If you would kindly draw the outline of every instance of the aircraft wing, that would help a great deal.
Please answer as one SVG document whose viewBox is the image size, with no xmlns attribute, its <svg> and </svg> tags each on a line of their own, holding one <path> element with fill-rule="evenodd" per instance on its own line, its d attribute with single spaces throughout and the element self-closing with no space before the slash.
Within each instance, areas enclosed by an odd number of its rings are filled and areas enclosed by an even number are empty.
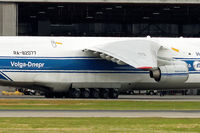
<svg viewBox="0 0 200 133">
<path fill-rule="evenodd" d="M 105 59 L 110 60 L 119 64 L 124 65 L 122 64 L 127 64 L 136 68 L 141 69 L 148 69 L 159 66 L 158 65 L 157 62 L 157 54 L 159 50 L 161 47 L 162 46 L 153 41 L 145 39 L 141 40 L 140 39 L 136 40 L 130 40 L 114 42 L 101 45 L 99 45 L 85 49 L 86 52 L 93 52 L 93 54 L 97 54 L 101 57 Z"/>
</svg>

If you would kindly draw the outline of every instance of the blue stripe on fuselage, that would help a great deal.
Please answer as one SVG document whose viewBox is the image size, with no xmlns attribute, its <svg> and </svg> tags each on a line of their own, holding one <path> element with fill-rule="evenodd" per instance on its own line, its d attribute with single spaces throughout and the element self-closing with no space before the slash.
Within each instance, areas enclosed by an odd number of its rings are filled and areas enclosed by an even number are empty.
<svg viewBox="0 0 200 133">
<path fill-rule="evenodd" d="M 119 65 L 116 63 L 99 58 L 93 57 L 28 57 L 4 56 L 0 56 L 0 69 L 2 69 L 4 73 L 5 72 L 26 72 L 41 73 L 39 72 L 46 73 L 120 73 L 141 74 L 147 74 L 150 72 L 139 69 L 136 69 L 131 66 L 127 65 Z M 192 67 L 189 68 L 190 74 L 193 74 L 200 73 L 200 71 L 196 71 L 193 67 L 193 62 L 197 60 L 196 58 L 193 59 L 191 58 L 187 60 L 187 58 L 183 58 L 185 59 L 178 59 L 184 61 Z M 0 73 L 0 79 L 11 80 L 8 76 L 3 73 Z M 182 73 L 181 74 L 177 73 L 172 73 L 174 74 L 165 74 L 169 76 L 176 75 L 186 75 Z"/>
<path fill-rule="evenodd" d="M 117 71 L 122 70 L 124 71 L 137 70 L 132 67 L 128 65 L 119 65 L 110 61 L 104 60 L 100 58 L 99 59 L 95 58 L 82 58 L 82 60 L 79 56 L 79 59 L 73 58 L 75 59 L 67 58 L 43 58 L 40 57 L 36 58 L 36 56 L 33 60 L 33 58 L 13 58 L 9 57 L 11 58 L 4 58 L 6 59 L 0 58 L 0 69 L 19 70 L 110 70 Z M 142 70 L 138 70 L 136 71 L 140 71 Z"/>
<path fill-rule="evenodd" d="M 0 79 L 7 80 L 9 79 L 5 76 L 4 77 L 4 73 L 3 75 L 1 71 L 0 74 Z"/>
<path fill-rule="evenodd" d="M 136 69 L 131 66 L 127 65 L 119 65 L 116 63 L 99 58 L 93 57 L 36 57 L 18 56 L 0 56 L 0 69 L 17 70 L 91 70 L 100 71 L 104 70 L 117 71 L 144 71 L 140 69 Z M 188 70 L 193 72 L 196 71 L 193 66 L 194 61 L 199 60 L 200 60 L 200 58 L 174 58 L 176 59 L 184 61 L 190 66 Z"/>
<path fill-rule="evenodd" d="M 174 58 L 174 59 L 183 61 L 187 63 L 188 65 L 189 70 L 191 73 L 191 70 L 194 74 L 194 70 L 195 71 L 199 73 L 200 71 L 197 71 L 194 67 L 194 65 L 193 65 L 195 61 L 200 61 L 200 58 Z"/>
</svg>

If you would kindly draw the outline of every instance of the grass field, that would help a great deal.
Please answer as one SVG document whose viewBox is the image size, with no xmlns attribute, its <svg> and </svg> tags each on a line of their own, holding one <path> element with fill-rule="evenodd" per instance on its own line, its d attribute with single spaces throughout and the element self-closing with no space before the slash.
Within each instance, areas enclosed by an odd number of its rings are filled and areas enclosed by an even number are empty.
<svg viewBox="0 0 200 133">
<path fill-rule="evenodd" d="M 63 132 L 72 133 L 136 133 L 191 133 L 199 133 L 200 131 L 200 119 L 178 119 L 156 118 L 0 118 L 0 133 L 26 133 L 26 132 L 30 133 L 34 133 L 38 132 L 43 133 L 65 133 Z"/>
<path fill-rule="evenodd" d="M 200 119 L 190 119 L 182 118 L 184 119 L 166 118 L 94 118 L 96 117 L 90 118 L 10 118 L 0 117 L 0 133 L 64 133 L 136 133 L 196 133 L 200 133 Z M 84 110 L 200 110 L 200 102 L 191 102 L 157 101 L 137 101 L 103 100 L 68 100 L 70 99 L 62 100 L 31 100 L 23 99 L 25 100 L 13 99 L 0 99 L 0 109 L 21 109 L 46 110 Z"/>
<path fill-rule="evenodd" d="M 200 102 L 190 101 L 186 102 L 180 101 L 175 102 L 173 101 L 130 101 L 110 100 L 68 100 L 70 99 L 62 100 L 29 100 L 23 99 L 25 100 L 9 99 L 0 99 L 0 109 L 20 109 L 47 110 L 200 110 Z"/>
</svg>

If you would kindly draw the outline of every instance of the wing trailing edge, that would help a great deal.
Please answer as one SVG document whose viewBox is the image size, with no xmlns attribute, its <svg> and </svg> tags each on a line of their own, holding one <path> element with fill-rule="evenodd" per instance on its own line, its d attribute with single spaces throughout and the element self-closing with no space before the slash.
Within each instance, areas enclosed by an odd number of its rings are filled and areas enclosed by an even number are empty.
<svg viewBox="0 0 200 133">
<path fill-rule="evenodd" d="M 119 41 L 96 46 L 87 48 L 83 51 L 88 52 L 107 60 L 112 61 L 118 64 L 123 65 L 127 64 L 135 68 L 142 69 L 150 69 L 156 67 L 158 67 L 157 59 L 157 55 L 159 50 L 161 47 L 162 46 L 153 41 L 146 39 L 137 39 L 135 40 Z"/>
</svg>

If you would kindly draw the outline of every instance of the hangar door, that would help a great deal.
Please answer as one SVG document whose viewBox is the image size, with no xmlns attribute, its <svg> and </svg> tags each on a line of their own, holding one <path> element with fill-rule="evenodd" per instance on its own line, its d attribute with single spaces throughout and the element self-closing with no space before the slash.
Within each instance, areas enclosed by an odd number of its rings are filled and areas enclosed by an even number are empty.
<svg viewBox="0 0 200 133">
<path fill-rule="evenodd" d="M 56 3 L 18 3 L 18 29 L 19 35 L 44 36 L 109 36 L 118 37 L 122 36 L 127 37 L 141 37 L 149 35 L 153 37 L 177 37 L 181 36 L 186 37 L 200 37 L 200 5 L 178 5 L 168 4 L 170 5 L 162 4 L 105 4 L 69 3 L 64 3 L 60 4 Z"/>
</svg>

